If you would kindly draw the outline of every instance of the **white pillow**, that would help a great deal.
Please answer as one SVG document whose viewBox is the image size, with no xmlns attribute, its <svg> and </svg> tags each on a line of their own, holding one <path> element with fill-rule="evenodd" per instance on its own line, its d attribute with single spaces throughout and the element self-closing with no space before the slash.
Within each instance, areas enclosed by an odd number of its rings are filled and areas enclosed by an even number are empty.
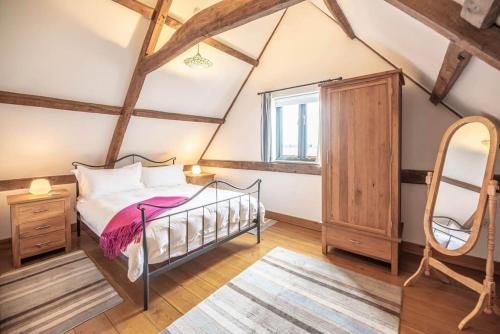
<svg viewBox="0 0 500 334">
<path fill-rule="evenodd" d="M 186 179 L 183 171 L 185 166 L 181 165 L 175 165 L 156 167 L 143 167 L 142 172 L 142 179 L 146 187 L 173 186 L 181 185 L 186 184 Z"/>
<path fill-rule="evenodd" d="M 78 166 L 77 169 L 72 170 L 79 183 L 79 192 L 81 197 L 88 199 L 96 198 L 103 195 L 136 189 L 145 188 L 141 181 L 142 166 L 140 162 L 134 164 L 115 169 L 93 169 L 82 166 Z"/>
</svg>

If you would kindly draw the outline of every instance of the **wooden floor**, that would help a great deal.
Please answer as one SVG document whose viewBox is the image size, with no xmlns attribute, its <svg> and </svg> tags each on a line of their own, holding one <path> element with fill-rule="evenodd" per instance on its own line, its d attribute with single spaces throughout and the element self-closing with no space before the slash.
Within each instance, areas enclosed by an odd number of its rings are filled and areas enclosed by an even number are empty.
<svg viewBox="0 0 500 334">
<path fill-rule="evenodd" d="M 380 263 L 340 251 L 333 251 L 327 256 L 323 256 L 321 252 L 320 233 L 284 223 L 279 223 L 263 232 L 261 245 L 255 244 L 255 236 L 247 234 L 176 269 L 152 280 L 150 311 L 142 312 L 142 280 L 132 283 L 127 280 L 125 263 L 119 260 L 109 260 L 104 257 L 96 242 L 85 233 L 78 239 L 74 236 L 73 248 L 85 250 L 124 299 L 123 303 L 75 328 L 67 333 L 157 333 L 174 321 L 275 247 L 279 246 L 394 284 L 402 285 L 405 279 L 415 271 L 419 260 L 415 255 L 403 254 L 401 261 L 401 273 L 399 277 L 391 277 L 389 267 Z M 404 289 L 403 304 L 401 319 L 401 333 L 458 333 L 457 324 L 475 305 L 477 295 L 457 284 L 446 285 L 432 278 L 423 278 L 413 287 Z M 500 317 L 481 315 L 465 333 L 500 333 Z M 0 273 L 11 269 L 10 250 L 5 248 L 0 250 Z M 460 270 L 474 276 L 480 281 L 482 273 Z"/>
</svg>

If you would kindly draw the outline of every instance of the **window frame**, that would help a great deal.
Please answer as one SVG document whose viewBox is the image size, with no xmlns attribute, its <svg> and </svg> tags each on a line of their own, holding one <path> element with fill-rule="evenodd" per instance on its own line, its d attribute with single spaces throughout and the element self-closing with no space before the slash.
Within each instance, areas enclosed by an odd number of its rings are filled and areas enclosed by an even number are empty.
<svg viewBox="0 0 500 334">
<path fill-rule="evenodd" d="M 305 103 L 296 104 L 299 106 L 298 142 L 298 155 L 283 155 L 282 152 L 283 147 L 282 144 L 283 131 L 282 112 L 282 106 L 275 106 L 276 120 L 276 148 L 276 154 L 275 161 L 303 162 L 318 163 L 319 149 L 318 147 L 318 154 L 314 157 L 307 157 L 307 104 Z"/>
</svg>

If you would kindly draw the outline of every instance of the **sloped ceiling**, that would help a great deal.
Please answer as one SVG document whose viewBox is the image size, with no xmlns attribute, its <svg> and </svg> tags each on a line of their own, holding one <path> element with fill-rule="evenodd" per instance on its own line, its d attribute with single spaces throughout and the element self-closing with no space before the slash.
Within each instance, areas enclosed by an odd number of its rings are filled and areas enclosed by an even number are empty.
<svg viewBox="0 0 500 334">
<path fill-rule="evenodd" d="M 353 29 L 355 34 L 396 65 L 403 68 L 405 72 L 429 90 L 432 90 L 443 60 L 449 41 L 440 34 L 383 0 L 338 0 Z M 474 56 L 444 101 L 463 115 L 479 114 L 484 113 L 500 119 L 500 71 L 478 59 Z M 329 15 L 331 15 L 322 0 L 309 0 Z"/>
<path fill-rule="evenodd" d="M 148 23 L 141 15 L 110 0 L 46 0 L 42 1 L 22 0 L 0 0 L 0 90 L 122 106 L 123 101 Z M 106 153 L 116 117 L 0 104 L 0 146 L 3 162 L 0 171 L 0 179 L 66 173 L 72 160 L 101 163 Z M 217 117 L 222 117 L 251 68 L 249 65 L 205 44 L 201 44 L 201 52 L 214 62 L 214 67 L 203 71 L 194 71 L 183 65 L 183 59 L 194 54 L 195 48 L 189 50 L 170 63 L 148 76 L 137 107 L 163 111 Z M 444 37 L 382 0 L 338 0 L 358 36 L 431 91 L 441 65 L 448 43 Z M 214 131 L 216 125 L 137 118 L 133 117 L 125 137 L 122 153 L 135 151 L 159 155 L 176 155 L 186 163 L 195 162 Z M 474 57 L 445 101 L 463 114 L 487 113 L 500 119 L 500 72 Z M 282 13 L 275 14 L 216 36 L 221 41 L 253 57 L 258 56 Z M 170 15 L 183 22 L 192 16 L 196 7 L 202 9 L 216 2 L 215 0 L 174 0 Z M 159 46 L 170 37 L 174 30 L 164 27 Z M 51 160 L 41 148 L 42 142 L 58 157 Z M 328 14 L 322 0 L 309 0 Z M 23 133 L 23 140 L 12 140 L 17 132 Z M 142 0 L 152 6 L 156 0 Z M 290 68 L 291 75 L 301 68 Z M 35 157 L 40 164 L 32 164 Z M 260 89 L 276 88 L 264 86 Z"/>
</svg>

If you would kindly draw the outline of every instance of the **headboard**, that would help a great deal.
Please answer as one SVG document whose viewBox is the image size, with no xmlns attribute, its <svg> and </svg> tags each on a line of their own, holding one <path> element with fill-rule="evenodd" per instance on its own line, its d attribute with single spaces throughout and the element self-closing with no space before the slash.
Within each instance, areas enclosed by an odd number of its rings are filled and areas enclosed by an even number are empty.
<svg viewBox="0 0 500 334">
<path fill-rule="evenodd" d="M 176 156 L 163 161 L 156 161 L 143 156 L 138 154 L 129 154 L 115 160 L 111 162 L 113 165 L 119 162 L 123 161 L 127 159 L 131 159 L 131 162 L 134 163 L 138 161 L 144 161 L 148 162 L 153 165 L 149 167 L 157 167 L 169 165 L 175 165 Z M 92 165 L 80 162 L 72 162 L 72 166 L 76 169 L 78 166 L 82 166 L 99 169 L 100 168 L 106 168 L 110 165 L 106 164 L 102 165 Z M 79 197 L 79 190 L 78 179 L 76 185 L 76 196 Z"/>
</svg>

